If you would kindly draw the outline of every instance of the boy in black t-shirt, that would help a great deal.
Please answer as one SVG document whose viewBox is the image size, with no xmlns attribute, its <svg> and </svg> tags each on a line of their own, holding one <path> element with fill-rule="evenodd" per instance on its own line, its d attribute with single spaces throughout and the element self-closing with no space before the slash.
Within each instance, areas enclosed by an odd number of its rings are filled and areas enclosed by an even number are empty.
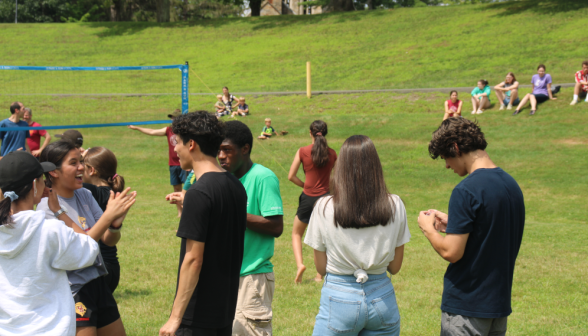
<svg viewBox="0 0 588 336">
<path fill-rule="evenodd" d="M 451 168 L 459 176 L 468 176 L 455 187 L 450 198 L 448 215 L 437 210 L 421 211 L 418 218 L 419 226 L 435 250 L 446 260 L 450 262 L 445 275 L 441 309 L 442 313 L 441 335 L 506 335 L 507 317 L 512 313 L 511 298 L 514 267 L 522 240 L 525 217 L 524 201 L 522 191 L 514 179 L 491 161 L 485 150 L 487 143 L 482 132 L 476 123 L 464 118 L 448 118 L 434 133 L 428 149 L 433 160 L 440 156 L 445 161 L 447 169 Z M 445 237 L 437 232 L 445 232 Z"/>
<path fill-rule="evenodd" d="M 216 158 L 221 143 L 225 137 L 223 124 L 213 115 L 203 111 L 186 114 L 176 118 L 172 125 L 172 129 L 177 138 L 175 150 L 179 157 L 182 169 L 193 169 L 197 180 L 185 194 L 183 202 L 184 208 L 177 233 L 178 237 L 182 238 L 176 295 L 171 315 L 168 321 L 160 330 L 159 335 L 171 336 L 176 335 L 207 335 L 230 336 L 237 302 L 240 272 L 242 262 L 247 213 L 247 196 L 244 188 L 238 179 L 220 167 Z"/>
</svg>

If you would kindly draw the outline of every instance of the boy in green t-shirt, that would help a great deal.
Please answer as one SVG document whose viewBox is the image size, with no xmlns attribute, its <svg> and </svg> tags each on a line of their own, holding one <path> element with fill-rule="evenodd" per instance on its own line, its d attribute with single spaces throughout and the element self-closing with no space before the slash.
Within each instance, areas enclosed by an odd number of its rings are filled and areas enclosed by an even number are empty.
<svg viewBox="0 0 588 336">
<path fill-rule="evenodd" d="M 245 233 L 243 260 L 240 275 L 240 280 L 237 307 L 233 324 L 232 334 L 243 336 L 272 335 L 272 303 L 275 284 L 273 265 L 270 260 L 274 253 L 274 240 L 283 233 L 283 211 L 278 178 L 272 171 L 261 165 L 251 162 L 250 154 L 253 143 L 253 136 L 248 126 L 239 121 L 230 121 L 225 124 L 225 138 L 220 147 L 218 158 L 221 167 L 230 172 L 242 182 L 247 195 L 247 229 Z"/>
<path fill-rule="evenodd" d="M 271 125 L 271 119 L 266 117 L 265 121 L 265 125 L 266 125 L 263 129 L 260 136 L 257 138 L 263 140 L 269 138 L 273 135 L 275 134 L 276 136 L 281 135 L 285 135 L 289 133 L 286 131 L 281 131 L 279 135 Z"/>
</svg>

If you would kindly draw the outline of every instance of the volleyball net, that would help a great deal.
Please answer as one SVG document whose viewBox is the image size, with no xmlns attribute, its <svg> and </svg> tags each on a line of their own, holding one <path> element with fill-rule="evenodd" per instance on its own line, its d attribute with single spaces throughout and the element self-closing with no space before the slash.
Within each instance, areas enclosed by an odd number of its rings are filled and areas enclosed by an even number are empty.
<svg viewBox="0 0 588 336">
<path fill-rule="evenodd" d="M 0 110 L 4 110 L 5 117 L 10 116 L 9 108 L 12 103 L 18 101 L 32 110 L 34 120 L 42 125 L 44 129 L 62 129 L 154 124 L 171 122 L 166 116 L 177 109 L 187 114 L 189 107 L 189 66 L 187 61 L 185 64 L 156 66 L 96 67 L 53 67 L 31 66 L 0 66 Z"/>
</svg>

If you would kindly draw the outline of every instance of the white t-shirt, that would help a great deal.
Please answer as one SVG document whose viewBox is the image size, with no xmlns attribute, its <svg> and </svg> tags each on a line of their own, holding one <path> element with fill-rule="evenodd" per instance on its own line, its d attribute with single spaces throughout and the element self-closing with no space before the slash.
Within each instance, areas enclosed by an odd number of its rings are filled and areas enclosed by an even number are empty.
<svg viewBox="0 0 588 336">
<path fill-rule="evenodd" d="M 332 197 L 323 197 L 315 204 L 304 241 L 308 245 L 318 251 L 327 252 L 327 273 L 342 275 L 353 275 L 356 270 L 361 269 L 370 274 L 380 274 L 385 273 L 390 262 L 395 258 L 395 248 L 403 245 L 409 242 L 411 236 L 408 227 L 405 206 L 398 195 L 391 195 L 395 205 L 394 220 L 389 222 L 386 226 L 379 225 L 360 229 L 336 227 L 334 223 L 334 213 L 333 200 L 329 201 L 323 215 L 324 203 Z"/>
</svg>

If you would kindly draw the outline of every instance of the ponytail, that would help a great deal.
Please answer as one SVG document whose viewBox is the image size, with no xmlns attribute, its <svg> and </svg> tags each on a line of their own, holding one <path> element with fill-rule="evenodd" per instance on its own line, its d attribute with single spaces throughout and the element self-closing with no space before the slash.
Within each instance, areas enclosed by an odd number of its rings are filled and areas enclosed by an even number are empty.
<svg viewBox="0 0 588 336">
<path fill-rule="evenodd" d="M 14 202 L 18 202 L 18 199 L 26 198 L 28 194 L 33 188 L 33 183 L 31 183 L 13 191 L 17 197 L 13 200 L 9 197 L 5 197 L 0 203 L 0 225 L 10 225 L 14 222 L 11 216 L 11 204 Z M 6 191 L 2 190 L 3 193 L 6 193 Z"/>
<path fill-rule="evenodd" d="M 315 167 L 320 168 L 326 165 L 329 161 L 329 148 L 325 137 L 328 132 L 327 124 L 321 120 L 315 120 L 310 126 L 310 131 L 314 139 L 314 144 L 311 151 L 311 156 L 313 163 Z"/>
<path fill-rule="evenodd" d="M 108 178 L 107 182 L 112 190 L 116 193 L 118 192 L 122 192 L 124 189 L 125 185 L 125 181 L 123 177 L 120 175 L 116 174 L 112 177 Z"/>
</svg>

